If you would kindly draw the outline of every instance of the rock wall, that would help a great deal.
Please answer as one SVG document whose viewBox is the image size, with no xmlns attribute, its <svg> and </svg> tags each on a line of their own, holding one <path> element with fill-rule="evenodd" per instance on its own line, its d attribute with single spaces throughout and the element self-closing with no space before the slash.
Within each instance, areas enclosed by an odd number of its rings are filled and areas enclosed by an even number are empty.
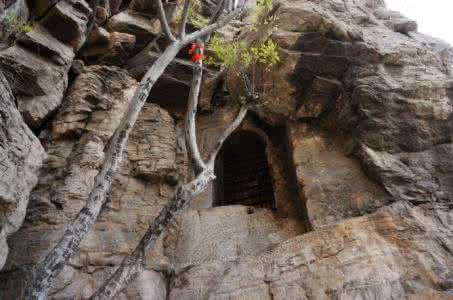
<svg viewBox="0 0 453 300">
<path fill-rule="evenodd" d="M 8 253 L 7 238 L 19 229 L 25 217 L 25 211 L 29 201 L 29 195 L 38 178 L 39 170 L 46 155 L 44 150 L 39 141 L 25 124 L 15 105 L 14 97 L 7 81 L 3 74 L 0 71 L 0 169 L 2 176 L 0 176 L 0 269 L 4 266 Z"/>
<path fill-rule="evenodd" d="M 145 270 L 117 299 L 451 299 L 453 295 L 453 134 L 453 49 L 439 40 L 416 32 L 416 23 L 395 12 L 386 9 L 382 0 L 282 0 L 275 11 L 276 22 L 268 34 L 279 46 L 281 61 L 263 82 L 269 87 L 265 104 L 248 114 L 238 131 L 254 132 L 263 142 L 271 174 L 275 209 L 247 207 L 241 205 L 215 206 L 215 182 L 185 209 L 147 257 Z M 167 43 L 162 39 L 154 5 L 140 1 L 102 1 L 96 9 L 96 25 L 91 33 L 85 32 L 94 10 L 83 0 L 28 1 L 34 30 L 18 36 L 14 43 L 0 51 L 0 67 L 10 83 L 0 78 L 0 171 L 8 176 L 0 176 L 0 268 L 7 257 L 6 236 L 10 247 L 7 261 L 0 274 L 0 299 L 22 298 L 31 268 L 44 257 L 85 202 L 104 157 L 104 150 L 146 69 Z M 49 299 L 87 299 L 133 248 L 150 222 L 172 196 L 176 186 L 192 176 L 186 156 L 182 127 L 191 70 L 186 54 L 182 52 L 154 88 L 132 132 L 126 154 L 101 217 L 83 242 L 79 253 L 66 264 L 50 294 Z M 206 70 L 197 124 L 200 150 L 205 157 L 238 109 L 232 104 L 239 85 L 225 92 L 225 77 L 216 70 Z M 179 1 L 169 1 L 165 7 L 169 16 L 177 14 Z M 243 24 L 230 25 L 223 33 L 231 39 Z M 240 37 L 249 37 L 245 29 Z"/>
</svg>

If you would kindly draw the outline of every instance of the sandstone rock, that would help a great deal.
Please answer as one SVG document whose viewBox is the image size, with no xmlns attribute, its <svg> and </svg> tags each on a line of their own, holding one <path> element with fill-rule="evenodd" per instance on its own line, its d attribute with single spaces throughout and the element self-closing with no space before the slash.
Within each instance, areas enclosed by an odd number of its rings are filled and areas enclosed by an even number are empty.
<svg viewBox="0 0 453 300">
<path fill-rule="evenodd" d="M 149 96 L 150 101 L 157 103 L 163 107 L 176 113 L 179 117 L 183 117 L 185 111 L 193 70 L 193 63 L 187 59 L 176 58 L 169 65 L 162 76 L 158 79 Z M 157 59 L 160 55 L 155 50 L 153 45 L 149 45 L 128 61 L 127 66 L 128 71 L 135 79 L 139 80 Z M 201 91 L 200 106 L 205 109 L 210 109 L 210 99 L 222 78 L 222 74 L 219 71 L 206 68 L 203 71 L 203 81 Z"/>
<path fill-rule="evenodd" d="M 0 52 L 0 64 L 7 74 L 18 102 L 19 109 L 28 125 L 36 129 L 42 126 L 43 122 L 58 108 L 61 103 L 63 95 L 68 83 L 68 73 L 76 51 L 80 48 L 85 39 L 86 24 L 91 11 L 87 4 L 84 0 L 62 0 L 55 4 L 44 1 L 43 5 L 53 5 L 48 9 L 42 9 L 45 14 L 40 21 L 35 23 L 32 31 L 21 35 L 16 45 Z"/>
<path fill-rule="evenodd" d="M 91 15 L 91 10 L 87 3 L 83 0 L 62 0 L 52 7 L 45 15 L 40 23 L 57 39 L 66 44 L 72 47 L 74 51 L 77 51 L 83 44 L 85 40 L 86 25 L 90 15 Z"/>
<path fill-rule="evenodd" d="M 79 76 L 71 88 L 65 101 L 64 106 L 60 109 L 51 129 L 52 135 L 57 138 L 81 136 L 82 134 L 91 133 L 100 138 L 105 142 L 109 139 L 116 127 L 119 123 L 123 112 L 125 111 L 128 101 L 132 96 L 136 85 L 135 80 L 131 79 L 125 72 L 120 69 L 113 67 L 92 66 L 85 68 L 84 73 Z"/>
<path fill-rule="evenodd" d="M 178 219 L 174 228 L 170 229 L 166 237 L 165 251 L 176 268 L 199 264 L 214 261 L 222 261 L 226 263 L 246 256 L 253 255 L 266 251 L 281 242 L 298 235 L 302 232 L 303 226 L 295 219 L 277 218 L 271 210 L 237 205 L 198 210 L 191 210 L 183 214 Z"/>
<path fill-rule="evenodd" d="M 126 33 L 134 35 L 136 39 L 137 47 L 140 49 L 147 45 L 150 41 L 157 37 L 161 30 L 160 24 L 158 19 L 151 19 L 144 17 L 140 15 L 134 14 L 130 11 L 126 11 L 118 14 L 109 19 L 107 26 L 108 30 L 112 32 L 117 32 Z"/>
<path fill-rule="evenodd" d="M 351 143 L 347 138 L 330 135 L 323 133 L 309 125 L 292 123 L 288 125 L 288 136 L 299 189 L 305 202 L 306 211 L 311 227 L 315 229 L 327 225 L 334 224 L 339 221 L 368 213 L 388 204 L 391 200 L 383 189 L 367 177 L 358 160 L 350 157 Z"/>
<path fill-rule="evenodd" d="M 148 17 L 157 17 L 157 13 L 158 11 L 155 2 L 150 2 L 138 0 L 131 0 L 128 7 L 131 10 L 147 16 Z M 170 0 L 164 3 L 164 8 L 168 19 L 171 20 L 175 15 L 177 11 L 181 6 L 182 2 L 181 0 Z"/>
<path fill-rule="evenodd" d="M 58 2 L 61 0 L 41 0 L 39 1 L 27 0 L 27 2 L 30 8 L 32 15 L 38 18 L 43 16 L 50 8 Z"/>
<path fill-rule="evenodd" d="M 281 47 L 281 64 L 275 67 L 264 83 L 271 87 L 266 96 L 267 102 L 255 111 L 269 123 L 277 125 L 303 117 L 309 122 L 316 122 L 326 131 L 353 137 L 354 143 L 350 145 L 352 155 L 357 154 L 365 167 L 366 172 L 381 184 L 394 198 L 425 202 L 429 189 L 431 197 L 437 193 L 436 199 L 452 199 L 450 189 L 439 183 L 449 179 L 449 164 L 444 164 L 444 172 L 434 163 L 439 155 L 444 159 L 450 160 L 449 150 L 438 150 L 438 145 L 451 145 L 452 115 L 451 91 L 452 87 L 450 47 L 413 33 L 409 37 L 396 32 L 381 22 L 384 19 L 396 19 L 395 13 L 389 12 L 379 3 L 366 2 L 347 7 L 338 1 L 326 1 L 319 3 L 309 1 L 283 2 L 277 12 L 277 27 L 271 35 Z M 431 162 L 420 168 L 420 158 L 410 154 L 414 152 L 423 153 L 424 160 Z M 435 174 L 436 179 L 428 179 L 428 174 Z M 417 191 L 413 196 L 409 196 L 408 186 L 412 192 Z M 417 183 L 420 175 L 424 183 Z M 299 143 L 304 138 L 295 138 Z M 419 174 L 411 179 L 411 174 Z M 440 190 L 434 193 L 437 186 Z"/>
<path fill-rule="evenodd" d="M 378 299 L 402 298 L 415 299 L 449 299 L 452 294 L 451 267 L 453 263 L 451 253 L 451 222 L 443 224 L 427 216 L 423 210 L 399 202 L 383 209 L 372 215 L 351 219 L 339 225 L 327 227 L 289 240 L 270 250 L 257 256 L 248 256 L 232 262 L 211 261 L 197 265 L 191 265 L 177 271 L 170 286 L 169 299 L 202 299 L 208 297 L 212 299 Z"/>
<path fill-rule="evenodd" d="M 411 32 L 413 31 L 417 31 L 417 23 L 414 21 L 404 17 L 403 15 L 398 12 L 388 10 L 384 8 L 376 10 L 374 14 L 378 19 L 384 21 L 385 25 L 396 32 L 405 33 Z"/>
<path fill-rule="evenodd" d="M 296 115 L 299 118 L 318 118 L 322 114 L 327 112 L 335 106 L 335 103 L 341 92 L 342 88 L 342 84 L 335 80 L 331 80 L 324 78 L 320 77 L 316 77 L 313 82 L 306 94 L 306 101 L 302 100 L 303 101 L 302 105 L 298 109 Z"/>
<path fill-rule="evenodd" d="M 146 260 L 145 272 L 117 298 L 220 299 L 449 299 L 453 296 L 452 165 L 452 56 L 451 46 L 413 31 L 415 24 L 400 15 L 386 10 L 382 0 L 341 1 L 283 0 L 276 12 L 276 23 L 270 34 L 280 47 L 281 63 L 260 83 L 268 87 L 264 105 L 251 111 L 238 131 L 254 132 L 262 140 L 271 178 L 275 205 L 270 209 L 230 206 L 215 207 L 216 182 L 196 198 Z M 58 279 L 50 298 L 87 298 L 133 248 L 148 224 L 173 195 L 175 185 L 192 176 L 184 157 L 182 121 L 193 66 L 182 58 L 174 62 L 154 88 L 139 119 L 104 211 L 93 231 L 86 238 L 79 253 L 71 259 Z M 17 233 L 9 237 L 11 251 L 4 272 L 0 273 L 0 299 L 20 298 L 31 266 L 37 263 L 58 239 L 64 227 L 82 207 L 104 156 L 105 147 L 137 84 L 123 69 L 101 66 L 86 67 L 75 79 L 63 106 L 40 136 L 49 156 L 31 199 L 25 224 Z M 238 112 L 233 101 L 211 106 L 211 93 L 225 81 L 230 88 L 230 99 L 234 101 L 242 86 L 206 73 L 202 114 L 198 114 L 198 138 L 202 154 L 206 156 L 223 130 Z M 121 47 L 129 45 L 128 37 L 138 33 L 98 29 L 82 53 L 95 53 L 93 62 L 109 50 L 122 60 L 123 52 L 109 46 L 116 32 Z M 155 60 L 161 43 L 159 39 L 127 62 L 128 71 L 138 80 Z M 18 45 L 16 53 L 40 46 L 48 52 L 38 58 L 61 68 L 65 57 L 59 45 L 43 45 L 51 38 L 31 36 L 35 41 Z M 132 1 L 126 14 L 156 20 L 152 2 Z M 28 93 L 49 92 L 39 83 L 49 75 L 24 71 L 30 83 Z M 73 15 L 69 33 L 74 37 L 62 43 L 73 47 L 81 31 Z M 101 4 L 108 18 L 113 4 L 108 1 Z M 18 84 L 14 89 L 26 94 L 26 84 Z"/>
<path fill-rule="evenodd" d="M 133 95 L 137 84 L 124 70 L 115 67 L 99 66 L 89 66 L 77 77 L 66 98 L 64 104 L 51 124 L 50 129 L 41 135 L 49 156 L 37 186 L 32 193 L 26 224 L 12 239 L 15 246 L 8 264 L 9 275 L 0 279 L 0 298 L 8 298 L 24 291 L 27 269 L 23 267 L 38 263 L 60 238 L 67 223 L 72 221 L 84 204 L 91 189 L 100 166 L 103 161 L 105 148 Z M 120 173 L 116 176 L 109 200 L 95 227 L 84 240 L 77 255 L 72 258 L 58 278 L 49 298 L 87 298 L 105 280 L 126 254 L 133 249 L 149 223 L 173 194 L 174 188 L 164 182 L 165 177 L 155 183 L 148 181 L 144 175 L 167 176 L 167 171 L 175 162 L 175 144 L 170 142 L 176 139 L 170 132 L 174 123 L 167 113 L 152 103 L 141 114 L 134 130 L 142 134 L 132 133 L 129 143 L 133 160 L 128 160 L 129 154 L 125 154 Z M 120 295 L 124 299 L 153 294 L 161 299 L 165 298 L 166 290 L 165 277 L 151 269 L 159 267 L 165 269 L 168 262 L 161 254 L 161 245 L 152 255 L 146 267 L 147 271 L 140 276 L 133 286 Z M 146 159 L 148 152 L 143 150 L 149 141 L 155 146 L 166 145 L 160 159 L 157 152 L 150 152 L 158 160 L 159 165 L 147 165 L 154 162 Z M 134 169 L 138 170 L 142 176 L 136 176 Z M 145 138 L 150 133 L 153 140 Z"/>
<path fill-rule="evenodd" d="M 26 208 L 28 204 L 28 197 L 31 191 L 37 182 L 40 168 L 45 157 L 45 152 L 39 141 L 25 124 L 15 106 L 14 98 L 5 77 L 0 72 L 0 112 L 2 116 L 0 126 L 0 171 L 2 175 L 0 178 L 0 269 L 2 268 L 7 258 L 8 250 L 6 239 L 8 237 L 19 229 L 24 219 Z"/>
<path fill-rule="evenodd" d="M 176 168 L 176 131 L 174 121 L 168 113 L 157 105 L 150 104 L 145 106 L 136 125 L 137 130 L 130 134 L 132 143 L 128 145 L 128 156 L 131 163 L 132 171 L 135 176 L 144 177 L 152 180 L 169 178 L 175 176 Z M 170 180 L 174 182 L 176 179 Z"/>
<path fill-rule="evenodd" d="M 25 122 L 32 128 L 37 128 L 42 125 L 43 121 L 59 107 L 67 84 L 67 76 L 66 72 L 70 66 L 61 66 L 53 64 L 31 52 L 17 45 L 0 52 L 0 65 L 7 75 L 17 99 L 19 110 L 24 118 Z"/>
<path fill-rule="evenodd" d="M 133 52 L 136 41 L 136 37 L 130 34 L 117 32 L 110 33 L 101 27 L 98 27 L 93 30 L 84 48 L 80 52 L 81 57 L 83 57 L 85 61 L 99 63 L 105 63 L 119 65 L 125 64 L 126 62 Z"/>
<path fill-rule="evenodd" d="M 55 38 L 44 28 L 38 25 L 35 25 L 33 30 L 20 36 L 18 39 L 18 43 L 31 52 L 36 53 L 43 57 L 47 58 L 54 63 L 63 66 L 67 65 L 71 63 L 75 55 L 70 47 L 60 42 Z"/>
</svg>

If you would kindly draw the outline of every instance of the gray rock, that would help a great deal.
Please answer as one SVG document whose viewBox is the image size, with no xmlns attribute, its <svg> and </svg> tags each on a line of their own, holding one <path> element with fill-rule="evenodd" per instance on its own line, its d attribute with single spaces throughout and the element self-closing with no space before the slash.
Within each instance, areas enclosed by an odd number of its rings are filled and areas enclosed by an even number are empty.
<svg viewBox="0 0 453 300">
<path fill-rule="evenodd" d="M 137 45 L 138 47 L 142 48 L 146 45 L 152 40 L 157 37 L 160 32 L 161 28 L 159 20 L 155 18 L 154 19 L 150 19 L 137 14 L 135 14 L 131 11 L 126 11 L 118 14 L 109 19 L 107 26 L 107 29 L 112 32 L 118 32 L 131 34 L 135 36 Z"/>
<path fill-rule="evenodd" d="M 19 110 L 24 118 L 26 123 L 32 128 L 36 128 L 40 127 L 47 117 L 55 111 L 61 103 L 67 84 L 67 71 L 71 65 L 62 66 L 53 64 L 41 57 L 29 51 L 18 45 L 16 45 L 0 52 L 0 65 L 5 72 L 10 82 L 17 99 Z M 51 51 L 49 53 L 57 53 Z M 60 58 L 63 56 L 55 56 Z"/>
<path fill-rule="evenodd" d="M 91 14 L 91 9 L 84 0 L 62 0 L 52 7 L 45 15 L 40 23 L 44 27 L 57 39 L 66 44 L 72 47 L 74 51 L 77 51 L 83 44 L 85 40 L 86 26 L 88 20 Z"/>
<path fill-rule="evenodd" d="M 46 156 L 43 148 L 38 140 L 24 122 L 16 108 L 14 98 L 5 77 L 0 72 L 0 112 L 1 116 L 0 121 L 0 172 L 2 175 L 0 177 L 0 269 L 2 268 L 7 258 L 8 250 L 6 239 L 8 237 L 19 229 L 23 222 L 30 192 L 38 181 L 38 177 L 41 165 Z"/>
</svg>

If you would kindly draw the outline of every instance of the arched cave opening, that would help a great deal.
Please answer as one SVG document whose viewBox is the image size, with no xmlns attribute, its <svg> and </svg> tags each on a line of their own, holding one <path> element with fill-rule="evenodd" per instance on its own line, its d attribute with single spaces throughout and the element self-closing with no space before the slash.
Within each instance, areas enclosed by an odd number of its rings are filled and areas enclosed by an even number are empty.
<svg viewBox="0 0 453 300">
<path fill-rule="evenodd" d="M 274 209 L 275 207 L 274 193 L 272 179 L 266 154 L 266 144 L 258 134 L 250 131 L 239 131 L 231 136 L 226 142 L 216 162 L 215 170 L 217 178 L 215 182 L 215 189 L 214 206 L 218 206 L 233 205 L 237 204 Z"/>
</svg>

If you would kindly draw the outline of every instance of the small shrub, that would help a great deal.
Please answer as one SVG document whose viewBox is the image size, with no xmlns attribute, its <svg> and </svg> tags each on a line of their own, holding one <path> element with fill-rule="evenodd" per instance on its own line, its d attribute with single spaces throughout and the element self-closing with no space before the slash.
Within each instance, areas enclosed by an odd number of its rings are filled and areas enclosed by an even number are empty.
<svg viewBox="0 0 453 300">
<path fill-rule="evenodd" d="M 227 69 L 232 77 L 241 82 L 245 93 L 242 92 L 238 99 L 240 103 L 250 102 L 248 103 L 258 104 L 264 101 L 267 89 L 265 81 L 267 73 L 271 71 L 271 67 L 275 65 L 280 61 L 278 47 L 276 43 L 270 39 L 253 46 L 248 46 L 245 42 L 239 41 L 226 41 L 217 35 L 215 35 L 208 46 L 208 53 L 207 64 L 220 64 Z"/>
<path fill-rule="evenodd" d="M 11 13 L 10 13 L 5 17 L 5 22 L 6 26 L 8 26 L 10 31 L 14 33 L 25 33 L 29 32 L 33 30 L 33 28 L 32 23 L 19 20 L 15 14 Z"/>
</svg>

